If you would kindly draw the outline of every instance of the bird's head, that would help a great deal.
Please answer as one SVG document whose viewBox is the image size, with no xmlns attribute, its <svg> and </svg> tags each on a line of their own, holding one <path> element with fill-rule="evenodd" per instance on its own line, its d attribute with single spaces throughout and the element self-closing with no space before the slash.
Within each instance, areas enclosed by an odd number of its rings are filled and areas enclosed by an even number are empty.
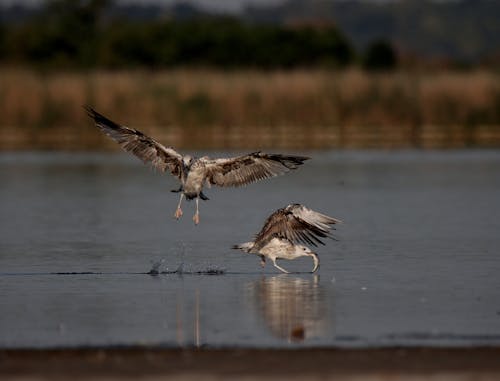
<svg viewBox="0 0 500 381">
<path fill-rule="evenodd" d="M 319 267 L 319 259 L 318 255 L 307 247 L 302 245 L 297 245 L 295 250 L 298 250 L 302 256 L 308 256 L 312 257 L 314 263 L 314 267 L 312 271 L 310 272 L 314 273 Z"/>
<path fill-rule="evenodd" d="M 185 155 L 183 158 L 183 163 L 185 167 L 190 168 L 194 160 L 194 158 L 193 157 L 189 155 Z"/>
</svg>

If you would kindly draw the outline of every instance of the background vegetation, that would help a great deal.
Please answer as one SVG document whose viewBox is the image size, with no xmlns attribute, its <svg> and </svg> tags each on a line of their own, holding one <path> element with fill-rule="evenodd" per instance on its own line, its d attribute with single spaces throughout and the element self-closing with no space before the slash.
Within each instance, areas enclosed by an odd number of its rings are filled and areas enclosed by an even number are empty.
<svg viewBox="0 0 500 381">
<path fill-rule="evenodd" d="M 0 77 L 0 112 L 2 116 L 0 135 L 0 148 L 116 148 L 113 144 L 96 132 L 82 108 L 83 104 L 89 104 L 116 121 L 142 130 L 171 145 L 201 148 L 259 148 L 264 147 L 305 148 L 354 147 L 432 147 L 500 146 L 500 74 L 483 71 L 472 72 L 410 74 L 399 72 L 374 74 L 357 70 L 334 72 L 328 70 L 258 71 L 171 70 L 165 71 L 111 71 L 36 73 L 30 70 L 2 70 Z"/>
<path fill-rule="evenodd" d="M 25 64 L 46 69 L 75 68 L 79 69 L 95 67 L 114 68 L 140 67 L 157 68 L 187 66 L 231 68 L 244 67 L 257 67 L 263 69 L 313 66 L 344 67 L 354 62 L 354 53 L 349 41 L 333 26 L 322 28 L 294 28 L 275 25 L 262 25 L 248 24 L 234 18 L 201 16 L 183 20 L 134 20 L 106 17 L 107 2 L 102 0 L 80 1 L 56 0 L 50 2 L 31 19 L 19 25 L 9 24 L 0 35 L 3 42 L 2 61 L 7 64 Z"/>
<path fill-rule="evenodd" d="M 111 118 L 143 130 L 172 145 L 201 148 L 257 148 L 268 147 L 301 148 L 358 147 L 500 147 L 500 72 L 480 64 L 452 71 L 408 64 L 386 39 L 375 39 L 359 50 L 330 22 L 321 21 L 329 18 L 328 7 L 315 21 L 295 17 L 292 9 L 299 9 L 303 2 L 290 0 L 266 15 L 289 15 L 281 22 L 258 21 L 259 13 L 249 8 L 242 18 L 212 16 L 184 6 L 160 17 L 143 16 L 137 10 L 120 13 L 108 0 L 50 0 L 42 7 L 14 21 L 4 17 L 0 32 L 0 149 L 34 149 L 41 148 L 76 149 L 117 148 L 96 132 L 82 108 L 84 104 L 91 105 Z"/>
<path fill-rule="evenodd" d="M 319 0 L 286 0 L 271 8 L 255 6 L 246 10 L 243 15 L 243 19 L 252 22 L 259 22 L 285 25 L 304 20 L 320 21 L 324 23 L 333 23 L 345 33 L 358 51 L 364 51 L 375 39 L 382 39 L 390 42 L 405 59 L 411 61 L 439 60 L 442 65 L 459 66 L 468 66 L 480 64 L 499 67 L 500 47 L 497 40 L 500 33 L 500 24 L 497 19 L 500 12 L 500 0 L 389 0 L 385 1 L 353 0 L 346 1 L 340 0 L 323 1 Z"/>
</svg>

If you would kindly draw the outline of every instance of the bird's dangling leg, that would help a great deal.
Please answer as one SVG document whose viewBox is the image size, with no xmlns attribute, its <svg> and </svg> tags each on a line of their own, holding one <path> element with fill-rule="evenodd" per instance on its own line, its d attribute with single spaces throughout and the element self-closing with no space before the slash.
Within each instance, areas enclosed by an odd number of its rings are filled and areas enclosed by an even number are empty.
<svg viewBox="0 0 500 381">
<path fill-rule="evenodd" d="M 262 268 L 264 268 L 266 264 L 266 261 L 264 256 L 262 254 L 260 257 L 261 259 L 260 264 Z"/>
<path fill-rule="evenodd" d="M 181 194 L 177 208 L 174 215 L 175 218 L 178 219 L 183 215 L 183 213 L 181 209 L 181 205 L 184 195 L 184 193 L 181 193 Z"/>
<path fill-rule="evenodd" d="M 274 266 L 283 272 L 289 274 L 289 272 L 281 267 L 276 263 L 276 258 L 272 258 L 273 264 Z"/>
<path fill-rule="evenodd" d="M 196 211 L 194 217 L 193 215 L 193 220 L 196 226 L 197 225 L 198 225 L 200 220 L 199 217 L 199 197 L 196 197 Z"/>
</svg>

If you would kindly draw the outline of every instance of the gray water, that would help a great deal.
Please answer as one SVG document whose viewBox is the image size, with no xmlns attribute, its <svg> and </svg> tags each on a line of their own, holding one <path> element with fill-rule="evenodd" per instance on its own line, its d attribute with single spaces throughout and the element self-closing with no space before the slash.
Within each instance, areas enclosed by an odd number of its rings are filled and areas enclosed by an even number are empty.
<svg viewBox="0 0 500 381">
<path fill-rule="evenodd" d="M 184 204 L 184 215 L 179 222 L 172 218 L 179 195 L 168 192 L 178 186 L 171 176 L 153 172 L 132 156 L 121 154 L 6 153 L 0 155 L 0 347 L 55 347 L 135 345 L 178 347 L 282 347 L 315 346 L 357 347 L 397 345 L 500 345 L 500 151 L 394 152 L 342 152 L 309 152 L 313 159 L 294 173 L 239 189 L 207 189 L 210 201 L 201 203 L 201 224 L 193 226 L 194 202 Z M 306 273 L 313 267 L 309 258 L 280 263 L 295 274 L 280 274 L 269 264 L 262 270 L 257 257 L 229 249 L 233 244 L 250 240 L 273 210 L 296 201 L 345 221 L 334 233 L 337 239 L 318 249 L 322 265 L 317 276 Z M 147 274 L 152 269 L 158 269 L 159 275 Z"/>
</svg>

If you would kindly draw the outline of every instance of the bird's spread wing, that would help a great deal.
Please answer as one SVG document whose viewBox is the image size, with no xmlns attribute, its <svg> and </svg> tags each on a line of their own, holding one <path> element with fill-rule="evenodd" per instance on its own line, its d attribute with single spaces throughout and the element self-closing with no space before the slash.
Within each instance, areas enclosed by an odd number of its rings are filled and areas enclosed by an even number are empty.
<svg viewBox="0 0 500 381">
<path fill-rule="evenodd" d="M 218 185 L 222 187 L 241 186 L 261 180 L 283 174 L 300 166 L 309 157 L 274 154 L 268 154 L 259 152 L 249 154 L 232 158 L 222 158 L 216 159 L 202 158 L 206 167 L 206 181 L 210 184 Z"/>
<path fill-rule="evenodd" d="M 124 150 L 132 153 L 146 163 L 151 163 L 153 167 L 164 172 L 168 170 L 175 176 L 181 178 L 182 156 L 172 148 L 168 148 L 157 142 L 153 139 L 139 131 L 135 129 L 122 126 L 108 119 L 90 107 L 85 107 L 86 111 L 93 120 L 99 129 L 118 143 Z"/>
<path fill-rule="evenodd" d="M 319 238 L 332 238 L 329 231 L 334 228 L 332 225 L 342 222 L 341 221 L 312 210 L 300 204 L 291 204 L 286 207 L 278 210 L 269 216 L 260 232 L 257 235 L 255 241 L 257 246 L 263 247 L 268 241 L 275 237 L 285 239 L 295 243 L 299 242 L 316 246 L 323 243 Z"/>
</svg>

